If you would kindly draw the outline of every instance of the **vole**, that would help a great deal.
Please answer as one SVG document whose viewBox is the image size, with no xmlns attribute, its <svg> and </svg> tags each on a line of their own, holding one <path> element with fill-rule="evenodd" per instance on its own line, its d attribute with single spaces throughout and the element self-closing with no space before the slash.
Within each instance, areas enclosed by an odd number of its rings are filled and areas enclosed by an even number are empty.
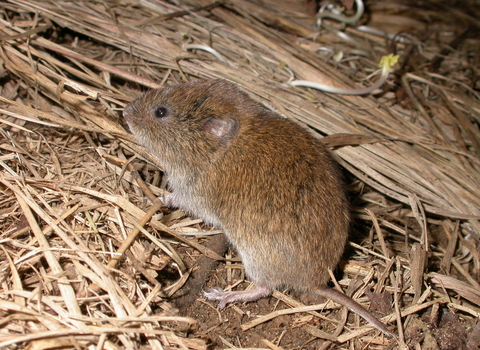
<svg viewBox="0 0 480 350">
<path fill-rule="evenodd" d="M 252 99 L 233 84 L 224 80 L 192 81 L 146 92 L 125 107 L 123 115 L 131 131 L 138 141 L 159 158 L 164 167 L 172 193 L 168 199 L 169 206 L 179 207 L 223 231 L 242 259 L 246 274 L 256 285 L 251 291 L 227 292 L 213 288 L 204 294 L 209 299 L 219 301 L 219 309 L 229 303 L 253 301 L 271 295 L 272 290 L 287 286 L 300 291 L 312 291 L 344 305 L 389 336 L 388 328 L 369 311 L 344 294 L 326 286 L 329 279 L 328 269 L 335 269 L 344 250 L 350 225 L 349 205 L 343 186 L 341 173 L 328 150 L 306 130 L 295 123 L 274 113 Z"/>
</svg>

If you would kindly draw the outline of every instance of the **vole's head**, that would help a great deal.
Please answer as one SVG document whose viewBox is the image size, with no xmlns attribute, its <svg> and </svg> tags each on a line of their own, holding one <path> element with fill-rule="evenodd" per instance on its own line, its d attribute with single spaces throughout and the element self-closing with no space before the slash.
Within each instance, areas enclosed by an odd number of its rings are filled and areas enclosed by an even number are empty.
<svg viewBox="0 0 480 350">
<path fill-rule="evenodd" d="M 225 150 L 240 132 L 242 115 L 250 109 L 247 105 L 258 106 L 247 95 L 240 91 L 231 83 L 221 80 L 211 80 L 209 81 L 196 81 L 176 85 L 166 88 L 147 91 L 125 107 L 123 114 L 132 132 L 139 142 L 152 152 L 163 162 L 166 169 L 174 169 L 176 162 L 184 163 L 193 165 L 207 163 L 214 159 L 217 153 Z"/>
</svg>

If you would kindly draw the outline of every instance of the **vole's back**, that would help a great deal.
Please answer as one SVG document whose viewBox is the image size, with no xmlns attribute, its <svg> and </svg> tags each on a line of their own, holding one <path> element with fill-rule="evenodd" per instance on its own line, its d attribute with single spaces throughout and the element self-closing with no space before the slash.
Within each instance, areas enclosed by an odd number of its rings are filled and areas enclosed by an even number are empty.
<svg viewBox="0 0 480 350">
<path fill-rule="evenodd" d="M 245 269 L 253 281 L 264 281 L 274 288 L 286 285 L 299 289 L 315 289 L 324 285 L 329 279 L 327 268 L 334 269 L 342 254 L 347 237 L 349 222 L 349 208 L 342 184 L 341 175 L 327 150 L 306 131 L 292 122 L 264 111 L 261 116 L 252 116 L 240 121 L 240 132 L 224 153 L 213 163 L 210 171 L 201 177 L 197 188 L 202 188 L 202 182 L 208 185 L 202 191 L 209 200 L 210 209 L 218 218 L 226 234 L 241 256 Z"/>
</svg>

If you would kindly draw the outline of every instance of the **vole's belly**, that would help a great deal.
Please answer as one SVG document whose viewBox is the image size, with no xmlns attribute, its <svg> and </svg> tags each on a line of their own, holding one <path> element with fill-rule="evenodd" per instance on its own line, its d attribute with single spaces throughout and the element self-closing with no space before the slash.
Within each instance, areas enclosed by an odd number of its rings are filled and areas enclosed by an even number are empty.
<svg viewBox="0 0 480 350">
<path fill-rule="evenodd" d="M 289 241 L 286 234 L 284 240 L 270 239 L 255 239 L 249 242 L 248 234 L 238 232 L 225 230 L 225 233 L 241 258 L 247 275 L 255 284 L 265 284 L 274 289 L 278 289 L 284 287 L 292 287 L 297 290 L 304 290 L 315 289 L 325 284 L 329 280 L 327 268 L 334 268 L 336 262 L 328 266 L 325 261 L 313 259 L 308 252 L 305 251 L 304 247 L 296 247 L 294 243 Z"/>
<path fill-rule="evenodd" d="M 219 229 L 222 229 L 222 226 L 217 214 L 211 209 L 211 207 L 204 197 L 200 196 L 195 196 L 191 195 L 192 191 L 180 191 L 173 188 L 173 191 L 171 195 L 171 199 L 173 206 L 177 207 L 192 215 L 193 217 L 202 219 L 205 224 L 212 226 Z"/>
<path fill-rule="evenodd" d="M 216 228 L 221 229 L 221 224 L 216 215 L 210 211 L 197 204 L 195 200 L 191 200 L 180 198 L 178 201 L 178 207 L 195 217 L 203 220 L 206 225 L 212 226 Z"/>
</svg>

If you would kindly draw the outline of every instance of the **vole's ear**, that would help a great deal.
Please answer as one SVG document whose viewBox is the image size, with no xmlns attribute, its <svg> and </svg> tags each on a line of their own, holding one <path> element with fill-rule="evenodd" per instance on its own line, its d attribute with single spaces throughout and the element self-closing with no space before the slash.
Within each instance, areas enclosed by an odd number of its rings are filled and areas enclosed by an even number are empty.
<svg viewBox="0 0 480 350">
<path fill-rule="evenodd" d="M 208 117 L 203 125 L 203 129 L 209 133 L 220 138 L 233 138 L 237 134 L 238 130 L 238 120 L 234 118 L 222 119 L 224 118 Z"/>
</svg>

